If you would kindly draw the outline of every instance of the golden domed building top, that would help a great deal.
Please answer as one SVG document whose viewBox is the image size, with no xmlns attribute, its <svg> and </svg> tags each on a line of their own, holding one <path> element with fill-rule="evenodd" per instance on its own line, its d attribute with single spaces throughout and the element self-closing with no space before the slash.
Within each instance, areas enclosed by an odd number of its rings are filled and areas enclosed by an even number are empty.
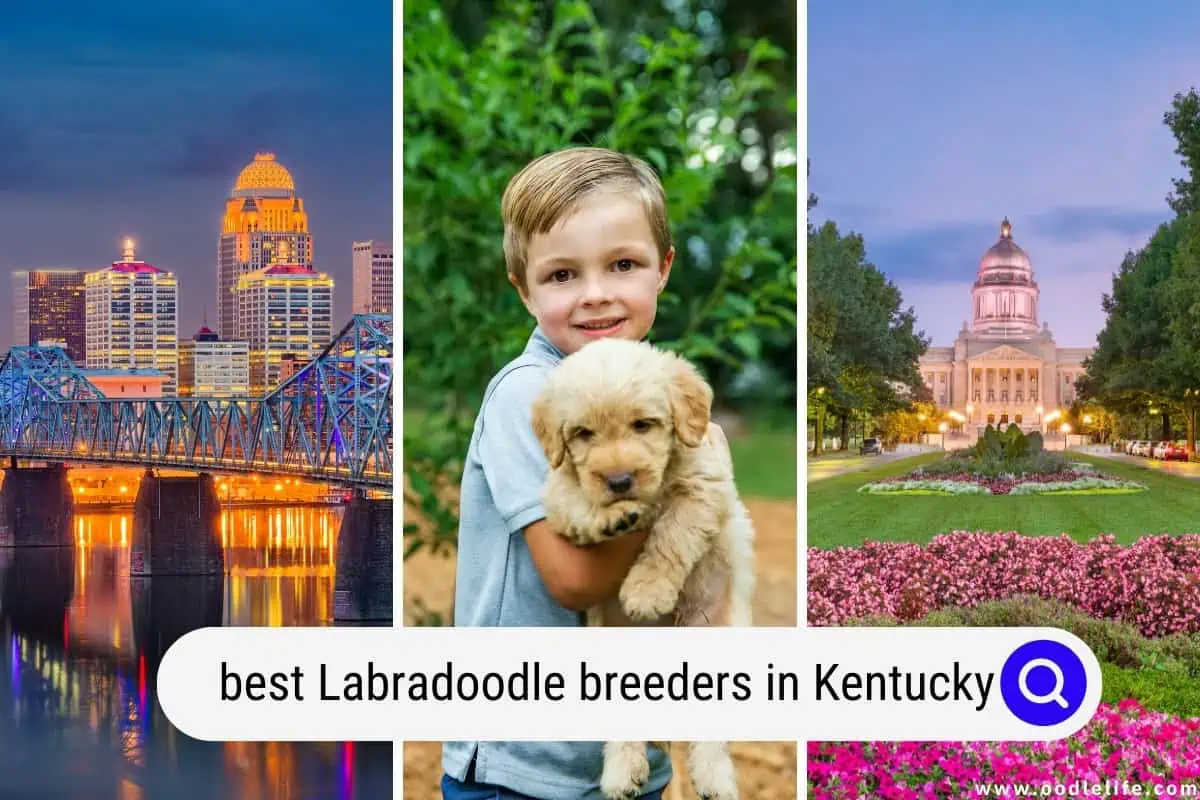
<svg viewBox="0 0 1200 800">
<path fill-rule="evenodd" d="M 253 161 L 240 172 L 233 187 L 232 197 L 288 197 L 295 195 L 295 185 L 291 173 L 277 161 L 275 155 L 269 152 L 260 152 L 255 154 Z"/>
</svg>

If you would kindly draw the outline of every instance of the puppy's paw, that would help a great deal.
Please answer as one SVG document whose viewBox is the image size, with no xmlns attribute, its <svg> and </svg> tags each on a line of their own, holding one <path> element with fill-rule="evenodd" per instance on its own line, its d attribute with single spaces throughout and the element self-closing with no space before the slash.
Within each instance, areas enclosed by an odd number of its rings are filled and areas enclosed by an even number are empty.
<svg viewBox="0 0 1200 800">
<path fill-rule="evenodd" d="M 600 535 L 605 538 L 611 538 L 634 531 L 639 525 L 648 521 L 648 515 L 642 504 L 634 501 L 619 501 L 604 508 L 597 516 L 596 523 Z"/>
<path fill-rule="evenodd" d="M 694 789 L 700 800 L 739 800 L 739 790 L 735 770 L 731 759 L 725 758 L 699 764 L 693 763 L 690 777 Z"/>
<path fill-rule="evenodd" d="M 610 800 L 635 800 L 640 794 L 649 777 L 649 761 L 645 752 L 637 752 L 629 748 L 622 750 L 620 757 L 609 757 L 605 759 L 600 785 L 601 792 Z"/>
<path fill-rule="evenodd" d="M 639 574 L 631 570 L 619 591 L 619 597 L 623 611 L 634 621 L 651 621 L 659 618 L 674 610 L 679 600 L 680 589 L 669 580 L 657 576 L 643 581 Z"/>
</svg>

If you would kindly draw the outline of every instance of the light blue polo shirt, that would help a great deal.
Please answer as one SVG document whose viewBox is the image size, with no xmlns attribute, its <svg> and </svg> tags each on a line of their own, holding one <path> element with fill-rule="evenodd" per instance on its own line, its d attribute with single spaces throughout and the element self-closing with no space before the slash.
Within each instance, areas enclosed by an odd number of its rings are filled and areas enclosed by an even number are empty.
<svg viewBox="0 0 1200 800">
<path fill-rule="evenodd" d="M 536 328 L 521 355 L 503 367 L 488 384 L 468 450 L 461 484 L 454 622 L 455 626 L 571 627 L 583 624 L 582 615 L 560 606 L 548 593 L 534 565 L 522 530 L 546 515 L 540 498 L 550 466 L 532 428 L 531 409 L 550 372 L 565 356 Z M 474 742 L 446 742 L 443 747 L 443 770 L 455 779 L 464 780 L 473 755 L 476 782 L 499 785 L 540 800 L 604 800 L 598 786 L 603 764 L 602 742 Z M 653 746 L 649 749 L 651 774 L 643 792 L 661 790 L 671 779 L 671 764 L 666 752 Z"/>
</svg>

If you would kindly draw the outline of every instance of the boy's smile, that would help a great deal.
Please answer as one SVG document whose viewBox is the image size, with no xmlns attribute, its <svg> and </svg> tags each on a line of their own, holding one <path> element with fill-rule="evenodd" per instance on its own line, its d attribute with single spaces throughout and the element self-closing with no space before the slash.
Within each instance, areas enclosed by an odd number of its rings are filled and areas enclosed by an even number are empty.
<svg viewBox="0 0 1200 800">
<path fill-rule="evenodd" d="M 657 313 L 657 296 L 665 285 L 675 253 L 671 249 L 665 258 L 660 258 L 645 205 L 636 197 L 603 190 L 583 200 L 574 212 L 560 220 L 548 233 L 532 235 L 527 246 L 526 286 L 521 292 L 522 300 L 548 339 L 564 354 L 571 354 L 593 340 L 607 337 L 640 340 L 648 333 Z"/>
<path fill-rule="evenodd" d="M 593 338 L 601 338 L 614 335 L 619 332 L 625 321 L 625 317 L 608 317 L 595 320 L 589 320 L 585 322 L 575 323 L 575 327 L 584 335 Z"/>
</svg>

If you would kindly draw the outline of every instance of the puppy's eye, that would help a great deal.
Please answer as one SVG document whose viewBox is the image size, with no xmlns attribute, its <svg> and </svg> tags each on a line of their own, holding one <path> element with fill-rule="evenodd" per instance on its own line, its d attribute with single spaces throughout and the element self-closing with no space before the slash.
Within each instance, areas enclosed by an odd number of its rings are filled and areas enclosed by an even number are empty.
<svg viewBox="0 0 1200 800">
<path fill-rule="evenodd" d="M 648 419 L 640 419 L 632 423 L 632 427 L 635 432 L 644 433 L 650 430 L 655 423 L 654 420 Z"/>
<path fill-rule="evenodd" d="M 590 429 L 584 428 L 577 428 L 572 432 L 572 437 L 586 442 L 591 439 L 594 434 Z"/>
</svg>

